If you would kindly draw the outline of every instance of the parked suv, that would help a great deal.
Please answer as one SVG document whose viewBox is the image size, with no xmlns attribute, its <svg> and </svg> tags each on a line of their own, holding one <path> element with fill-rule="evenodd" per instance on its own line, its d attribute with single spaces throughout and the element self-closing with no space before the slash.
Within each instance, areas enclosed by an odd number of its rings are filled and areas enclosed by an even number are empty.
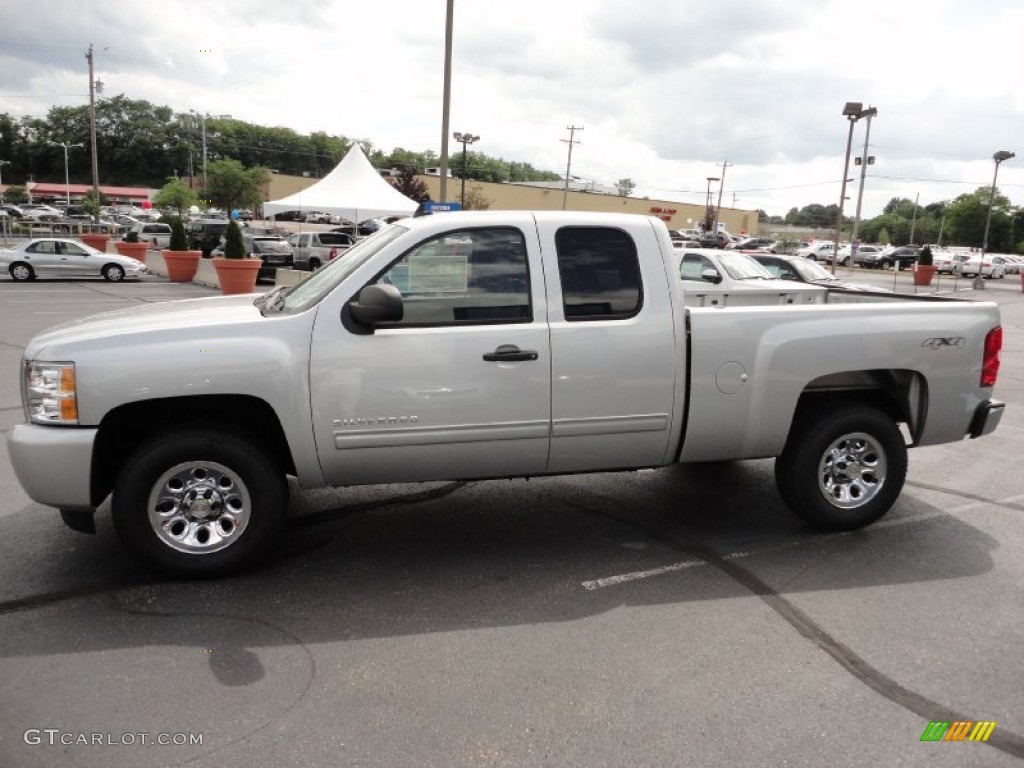
<svg viewBox="0 0 1024 768">
<path fill-rule="evenodd" d="M 226 232 L 228 225 L 228 221 L 223 219 L 198 219 L 188 223 L 187 230 L 188 243 L 191 250 L 201 250 L 203 257 L 209 257 L 214 249 L 220 244 L 221 238 Z"/>
<path fill-rule="evenodd" d="M 163 249 L 169 247 L 172 230 L 170 225 L 165 223 L 147 222 L 141 222 L 129 227 L 128 232 L 135 231 L 138 235 L 139 241 L 148 243 L 157 249 Z M 122 239 L 126 239 L 128 233 L 126 232 Z"/>
<path fill-rule="evenodd" d="M 855 258 L 855 263 L 864 267 L 873 268 L 888 269 L 894 266 L 900 271 L 911 266 L 916 262 L 918 255 L 918 249 L 914 246 L 900 246 L 887 248 L 877 253 L 863 253 L 859 252 Z"/>
</svg>

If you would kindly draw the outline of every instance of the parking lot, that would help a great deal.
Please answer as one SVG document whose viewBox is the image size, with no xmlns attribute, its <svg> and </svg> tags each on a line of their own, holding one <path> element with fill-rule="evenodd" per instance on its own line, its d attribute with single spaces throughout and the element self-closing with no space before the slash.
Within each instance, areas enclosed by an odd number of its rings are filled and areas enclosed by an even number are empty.
<svg viewBox="0 0 1024 768">
<path fill-rule="evenodd" d="M 770 460 L 683 466 L 654 471 L 509 481 L 439 483 L 300 492 L 294 497 L 290 524 L 273 561 L 243 576 L 218 581 L 174 582 L 145 571 L 124 552 L 102 507 L 95 537 L 69 531 L 55 512 L 29 501 L 13 476 L 4 444 L 0 450 L 0 766 L 708 766 L 1007 766 L 1024 764 L 1024 480 L 1024 295 L 1016 275 L 972 293 L 969 280 L 941 279 L 937 289 L 1001 304 L 1005 341 L 996 396 L 1009 404 L 997 433 L 985 439 L 913 450 L 906 491 L 888 517 L 860 533 L 824 535 L 810 532 L 778 499 Z M 0 435 L 22 420 L 18 378 L 20 354 L 33 333 L 61 322 L 138 303 L 216 295 L 209 289 L 148 276 L 135 283 L 43 281 L 21 284 L 0 278 Z M 920 741 L 929 721 L 996 721 L 986 743 Z M 856 281 L 913 291 L 908 273 L 855 270 Z"/>
</svg>

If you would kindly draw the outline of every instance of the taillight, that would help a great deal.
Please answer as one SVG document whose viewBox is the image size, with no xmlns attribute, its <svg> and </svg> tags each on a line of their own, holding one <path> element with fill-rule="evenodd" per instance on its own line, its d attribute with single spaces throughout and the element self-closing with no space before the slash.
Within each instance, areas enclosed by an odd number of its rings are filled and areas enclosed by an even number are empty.
<svg viewBox="0 0 1024 768">
<path fill-rule="evenodd" d="M 1002 343 L 1002 327 L 995 327 L 988 332 L 985 339 L 980 387 L 995 387 L 1000 363 L 1000 354 Z"/>
</svg>

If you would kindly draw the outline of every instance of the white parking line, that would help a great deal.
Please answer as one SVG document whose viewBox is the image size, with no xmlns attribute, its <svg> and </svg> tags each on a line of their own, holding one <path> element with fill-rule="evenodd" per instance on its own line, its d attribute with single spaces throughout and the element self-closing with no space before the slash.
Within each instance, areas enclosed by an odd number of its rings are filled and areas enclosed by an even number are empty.
<svg viewBox="0 0 1024 768">
<path fill-rule="evenodd" d="M 701 558 L 697 558 L 667 565 L 656 568 L 637 571 L 581 582 L 582 587 L 590 591 L 697 567 L 707 565 L 707 561 Z M 743 551 L 738 551 L 722 555 L 722 560 L 734 560 L 777 551 L 788 548 L 850 535 L 853 532 L 839 532 L 812 537 L 793 539 L 764 547 Z M 938 511 L 932 511 L 914 515 L 910 515 L 874 523 L 868 530 L 900 526 L 915 523 L 934 518 L 948 516 L 948 512 Z"/>
</svg>

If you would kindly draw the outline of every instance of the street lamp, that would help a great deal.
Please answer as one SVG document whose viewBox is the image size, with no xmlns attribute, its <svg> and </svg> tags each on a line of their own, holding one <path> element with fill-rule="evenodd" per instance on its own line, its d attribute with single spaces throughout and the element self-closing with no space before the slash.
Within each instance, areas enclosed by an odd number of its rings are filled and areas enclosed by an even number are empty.
<svg viewBox="0 0 1024 768">
<path fill-rule="evenodd" d="M 984 256 L 988 249 L 988 237 L 994 202 L 999 166 L 1001 162 L 1011 159 L 1015 157 L 1015 153 L 1003 150 L 994 153 L 993 158 L 995 164 L 995 168 L 992 185 L 983 239 L 982 249 L 979 263 L 978 272 L 972 285 L 973 289 L 984 289 L 985 287 L 982 273 L 983 267 Z"/>
<path fill-rule="evenodd" d="M 852 137 L 855 123 L 861 118 L 874 116 L 878 110 L 874 108 L 864 109 L 861 102 L 847 102 L 841 114 L 849 120 L 849 130 L 844 163 L 844 167 L 836 225 L 832 263 L 832 273 L 835 274 L 835 270 L 838 259 L 838 254 L 847 184 L 852 143 Z"/>
<path fill-rule="evenodd" d="M 0 203 L 2 203 L 4 198 L 3 197 L 2 172 L 2 168 L 4 165 L 8 165 L 12 164 L 12 161 L 0 160 Z"/>
<path fill-rule="evenodd" d="M 453 137 L 456 141 L 462 144 L 462 170 L 461 193 L 461 203 L 464 210 L 465 208 L 465 188 L 467 165 L 467 149 L 468 145 L 477 142 L 481 137 L 478 135 L 474 135 L 470 133 L 454 132 Z"/>
<path fill-rule="evenodd" d="M 58 146 L 63 147 L 65 172 L 65 204 L 70 206 L 70 190 L 68 166 L 68 150 L 71 148 L 82 148 L 84 145 L 80 143 L 72 144 L 65 142 L 56 142 L 51 140 L 47 142 L 53 146 Z"/>
</svg>

